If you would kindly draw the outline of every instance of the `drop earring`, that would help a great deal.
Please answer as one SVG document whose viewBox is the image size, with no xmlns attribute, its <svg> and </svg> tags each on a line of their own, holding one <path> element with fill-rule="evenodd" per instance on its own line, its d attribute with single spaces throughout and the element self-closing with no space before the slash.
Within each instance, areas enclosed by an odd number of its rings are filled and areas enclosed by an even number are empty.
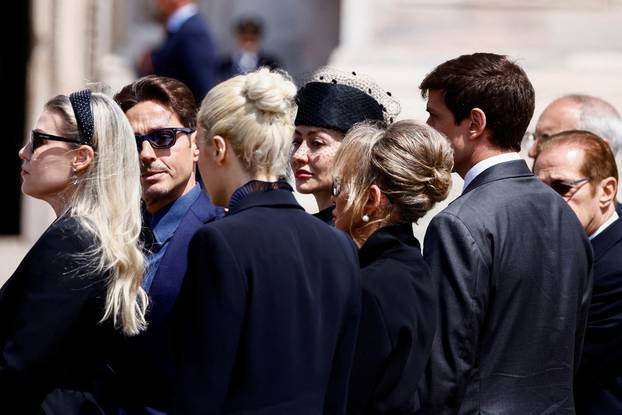
<svg viewBox="0 0 622 415">
<path fill-rule="evenodd" d="M 368 223 L 370 219 L 368 215 L 366 214 L 365 213 L 362 217 L 362 221 L 366 223 Z"/>
<path fill-rule="evenodd" d="M 74 167 L 72 167 L 72 171 L 71 182 L 74 186 L 78 184 L 80 180 L 79 176 L 77 175 L 76 168 Z"/>
</svg>

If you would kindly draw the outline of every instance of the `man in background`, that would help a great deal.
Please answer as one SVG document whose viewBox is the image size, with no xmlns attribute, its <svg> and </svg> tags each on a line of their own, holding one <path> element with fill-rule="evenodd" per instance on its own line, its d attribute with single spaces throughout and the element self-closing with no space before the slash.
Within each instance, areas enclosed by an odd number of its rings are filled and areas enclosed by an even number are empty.
<svg viewBox="0 0 622 415">
<path fill-rule="evenodd" d="M 242 17 L 237 22 L 235 26 L 235 37 L 236 43 L 231 53 L 222 60 L 219 67 L 219 75 L 221 80 L 225 80 L 236 75 L 251 72 L 262 66 L 266 66 L 272 69 L 281 67 L 279 59 L 263 50 L 261 44 L 264 31 L 262 22 L 258 18 L 250 17 Z"/>
<path fill-rule="evenodd" d="M 572 94 L 556 99 L 547 106 L 538 119 L 534 136 L 534 142 L 529 149 L 528 155 L 534 159 L 537 155 L 541 144 L 553 135 L 563 131 L 576 130 L 588 131 L 606 140 L 612 148 L 615 157 L 622 148 L 622 120 L 617 110 L 608 102 L 600 98 L 592 96 L 579 94 Z"/>
<path fill-rule="evenodd" d="M 580 366 L 575 379 L 575 400 L 578 414 L 622 414 L 622 260 L 622 225 L 615 207 L 615 199 L 618 177 L 615 161 L 611 149 L 600 137 L 585 131 L 568 131 L 553 136 L 542 144 L 534 166 L 534 172 L 540 179 L 563 197 L 576 214 L 590 239 L 594 253 L 593 291 Z"/>
<path fill-rule="evenodd" d="M 146 52 L 139 65 L 139 71 L 140 75 L 154 74 L 174 78 L 187 85 L 192 92 L 196 103 L 200 103 L 207 92 L 216 82 L 217 56 L 213 39 L 206 22 L 199 13 L 197 5 L 191 0 L 157 0 L 158 13 L 166 28 L 166 37 L 164 43 L 153 51 Z"/>
</svg>

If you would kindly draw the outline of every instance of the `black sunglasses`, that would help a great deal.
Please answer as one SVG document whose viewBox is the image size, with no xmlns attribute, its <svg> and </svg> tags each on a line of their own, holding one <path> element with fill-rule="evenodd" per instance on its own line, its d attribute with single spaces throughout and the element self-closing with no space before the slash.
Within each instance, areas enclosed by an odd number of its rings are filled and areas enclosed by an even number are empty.
<svg viewBox="0 0 622 415">
<path fill-rule="evenodd" d="M 574 180 L 555 180 L 547 184 L 556 192 L 562 196 L 566 196 L 573 190 L 577 190 L 591 179 L 591 177 L 585 177 Z"/>
<path fill-rule="evenodd" d="M 79 140 L 66 138 L 32 130 L 31 133 L 31 145 L 33 153 L 38 147 L 44 144 L 46 140 L 49 140 L 65 142 L 79 144 L 84 144 Z"/>
<path fill-rule="evenodd" d="M 178 132 L 181 132 L 185 134 L 192 134 L 195 130 L 191 128 L 177 128 L 171 127 L 169 128 L 163 128 L 152 131 L 144 135 L 134 134 L 139 151 L 141 150 L 143 141 L 148 141 L 153 148 L 159 148 L 159 149 L 172 147 L 176 142 Z"/>
</svg>

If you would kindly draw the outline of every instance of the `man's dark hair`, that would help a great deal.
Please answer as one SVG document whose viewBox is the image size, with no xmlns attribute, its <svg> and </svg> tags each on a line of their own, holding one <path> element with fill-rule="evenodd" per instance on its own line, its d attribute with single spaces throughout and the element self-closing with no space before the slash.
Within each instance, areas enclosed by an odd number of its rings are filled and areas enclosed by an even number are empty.
<svg viewBox="0 0 622 415">
<path fill-rule="evenodd" d="M 239 34 L 251 34 L 259 37 L 262 36 L 263 30 L 263 24 L 261 19 L 257 17 L 253 16 L 245 16 L 238 19 L 235 25 L 235 32 Z"/>
<path fill-rule="evenodd" d="M 469 55 L 463 55 L 437 66 L 422 82 L 419 87 L 425 99 L 430 90 L 442 91 L 445 104 L 452 113 L 457 125 L 468 116 L 473 108 L 480 108 L 486 114 L 486 126 L 491 133 L 491 143 L 497 147 L 519 151 L 522 139 L 534 112 L 535 100 L 534 89 L 525 72 L 516 64 L 510 61 L 506 56 L 489 53 L 476 53 Z"/>
<path fill-rule="evenodd" d="M 193 94 L 185 84 L 175 79 L 161 76 L 152 75 L 148 75 L 137 80 L 126 86 L 114 96 L 114 99 L 125 113 L 140 102 L 149 101 L 154 101 L 159 103 L 168 108 L 177 115 L 180 121 L 185 127 L 196 128 L 196 122 L 197 108 Z"/>
</svg>

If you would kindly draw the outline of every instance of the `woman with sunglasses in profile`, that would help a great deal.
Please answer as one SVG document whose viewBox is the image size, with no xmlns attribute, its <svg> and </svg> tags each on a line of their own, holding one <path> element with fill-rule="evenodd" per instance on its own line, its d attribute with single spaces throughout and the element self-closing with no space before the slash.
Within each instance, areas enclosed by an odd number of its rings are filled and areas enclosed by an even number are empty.
<svg viewBox="0 0 622 415">
<path fill-rule="evenodd" d="M 217 205 L 230 208 L 224 218 L 205 225 L 194 235 L 189 247 L 188 268 L 177 304 L 177 317 L 180 324 L 180 368 L 178 372 L 175 414 L 343 414 L 360 305 L 359 273 L 355 246 L 344 233 L 328 226 L 322 226 L 297 203 L 290 186 L 280 179 L 286 172 L 293 128 L 295 86 L 284 74 L 264 69 L 234 77 L 214 87 L 203 100 L 198 117 L 199 168 L 212 201 Z"/>
<path fill-rule="evenodd" d="M 361 268 L 362 310 L 357 346 L 352 369 L 349 396 L 348 414 L 412 414 L 417 407 L 416 389 L 429 357 L 435 328 L 435 303 L 432 276 L 422 256 L 419 243 L 413 235 L 412 224 L 421 218 L 435 203 L 445 199 L 450 188 L 453 154 L 450 145 L 442 135 L 426 125 L 406 120 L 388 126 L 365 123 L 354 126 L 347 134 L 334 160 L 334 180 L 332 196 L 336 206 L 333 214 L 336 227 L 348 233 L 359 247 L 359 259 Z"/>
<path fill-rule="evenodd" d="M 141 228 L 140 201 L 140 171 L 133 131 L 121 109 L 105 94 L 84 90 L 67 96 L 59 95 L 47 102 L 32 131 L 31 140 L 19 151 L 23 193 L 49 203 L 57 217 L 30 250 L 0 292 L 0 414 L 48 414 L 101 413 L 92 393 L 93 382 L 109 341 L 117 329 L 128 335 L 137 334 L 145 325 L 144 315 L 148 300 L 141 286 L 144 260 L 138 241 Z"/>
</svg>

